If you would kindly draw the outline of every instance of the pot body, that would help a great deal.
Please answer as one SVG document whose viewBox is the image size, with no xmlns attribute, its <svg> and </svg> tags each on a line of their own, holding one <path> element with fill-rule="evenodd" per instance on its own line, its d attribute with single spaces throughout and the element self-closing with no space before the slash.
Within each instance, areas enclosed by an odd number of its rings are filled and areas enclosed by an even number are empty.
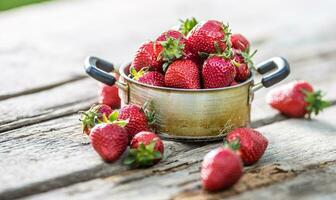
<svg viewBox="0 0 336 200">
<path fill-rule="evenodd" d="M 120 77 L 119 81 L 109 73 L 115 69 L 114 65 L 102 59 L 95 57 L 88 57 L 85 62 L 84 66 L 86 73 L 95 79 L 108 85 L 112 85 L 116 84 L 119 89 L 119 94 L 123 104 L 134 104 L 142 106 L 147 102 L 149 111 L 155 112 L 155 126 L 156 132 L 166 139 L 192 141 L 204 141 L 221 139 L 226 133 L 235 128 L 240 127 L 245 127 L 250 125 L 250 108 L 254 92 L 263 87 L 269 87 L 279 82 L 287 77 L 290 72 L 289 65 L 285 58 L 279 57 L 271 58 L 261 63 L 256 66 L 256 72 L 262 75 L 261 81 L 254 85 L 253 80 L 253 74 L 244 82 L 237 85 L 223 88 L 205 89 L 199 89 L 195 90 L 158 87 L 144 84 L 129 78 L 129 65 L 125 65 L 119 68 Z"/>
<path fill-rule="evenodd" d="M 233 129 L 239 127 L 250 126 L 250 108 L 252 95 L 251 88 L 253 84 L 253 78 L 252 76 L 245 82 L 235 86 L 219 89 L 195 90 L 175 89 L 171 88 L 153 87 L 136 82 L 128 77 L 128 68 L 123 66 L 120 70 L 120 81 L 129 87 L 126 90 L 120 89 L 119 94 L 123 104 L 135 104 L 141 106 L 148 102 L 148 109 L 155 112 L 155 124 L 156 132 L 168 139 L 214 139 L 223 137 L 224 134 Z"/>
</svg>

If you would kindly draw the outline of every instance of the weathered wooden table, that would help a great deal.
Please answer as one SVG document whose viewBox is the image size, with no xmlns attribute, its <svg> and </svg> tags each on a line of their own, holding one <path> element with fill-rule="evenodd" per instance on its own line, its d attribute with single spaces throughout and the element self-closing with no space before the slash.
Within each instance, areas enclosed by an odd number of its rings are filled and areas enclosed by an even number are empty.
<svg viewBox="0 0 336 200">
<path fill-rule="evenodd" d="M 283 117 L 266 105 L 264 99 L 267 89 L 262 90 L 256 94 L 252 114 L 252 125 L 265 135 L 270 141 L 269 147 L 261 160 L 255 165 L 245 168 L 245 175 L 232 189 L 210 195 L 200 188 L 200 164 L 204 155 L 210 150 L 220 145 L 220 143 L 200 144 L 185 144 L 167 141 L 164 161 L 152 168 L 140 170 L 130 170 L 119 162 L 111 164 L 104 163 L 91 148 L 87 138 L 81 134 L 77 111 L 87 108 L 97 100 L 97 83 L 85 76 L 82 67 L 84 58 L 89 55 L 96 55 L 118 63 L 129 60 L 136 48 L 143 41 L 154 37 L 164 30 L 175 24 L 176 19 L 194 15 L 201 19 L 215 18 L 230 22 L 233 31 L 245 33 L 252 40 L 252 44 L 259 52 L 255 59 L 256 62 L 278 55 L 288 58 L 291 65 L 292 72 L 287 82 L 294 79 L 306 79 L 318 88 L 328 92 L 326 97 L 335 105 L 336 99 L 336 17 L 335 12 L 336 2 L 332 0 L 313 3 L 304 0 L 296 1 L 216 1 L 172 0 L 165 3 L 157 1 L 144 1 L 138 2 L 127 0 L 120 3 L 107 0 L 78 0 L 68 1 L 62 0 L 0 13 L 0 67 L 1 71 L 0 90 L 0 199 L 13 199 L 17 198 L 34 199 L 218 199 L 226 197 L 236 199 L 336 199 L 336 106 L 331 106 L 320 115 L 312 120 L 290 119 Z"/>
</svg>

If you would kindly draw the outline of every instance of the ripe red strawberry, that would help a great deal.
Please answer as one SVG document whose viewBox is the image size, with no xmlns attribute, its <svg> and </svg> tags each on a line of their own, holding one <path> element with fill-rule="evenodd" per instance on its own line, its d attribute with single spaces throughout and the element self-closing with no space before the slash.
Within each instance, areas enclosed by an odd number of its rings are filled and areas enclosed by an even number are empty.
<svg viewBox="0 0 336 200">
<path fill-rule="evenodd" d="M 157 163 L 162 159 L 164 151 L 164 146 L 162 141 L 155 133 L 142 131 L 144 132 L 137 133 L 133 138 L 130 144 L 130 151 L 128 157 L 124 160 L 124 164 L 130 165 L 134 167 L 148 167 L 153 165 Z"/>
<path fill-rule="evenodd" d="M 85 134 L 89 135 L 91 130 L 96 124 L 96 120 L 101 120 L 102 122 L 103 118 L 101 118 L 105 115 L 107 117 L 112 113 L 112 109 L 107 105 L 103 104 L 100 104 L 92 106 L 88 111 L 86 111 L 81 113 L 81 118 L 80 120 L 82 124 L 82 129 Z"/>
<path fill-rule="evenodd" d="M 235 81 L 240 82 L 242 82 L 246 80 L 250 75 L 250 70 L 247 63 L 245 61 L 243 57 L 240 53 L 236 52 L 233 57 L 232 59 L 232 63 L 236 68 L 236 72 Z"/>
<path fill-rule="evenodd" d="M 294 81 L 292 82 L 271 90 L 268 94 L 266 98 L 267 103 L 271 105 L 274 108 L 278 110 L 283 114 L 289 117 L 293 117 L 300 118 L 306 115 L 310 118 L 311 114 L 313 113 L 316 115 L 325 108 L 331 104 L 328 102 L 323 100 L 322 97 L 323 96 L 321 91 L 314 91 L 313 87 L 307 82 L 302 80 L 300 81 Z"/>
<path fill-rule="evenodd" d="M 235 49 L 239 50 L 243 52 L 248 52 L 250 46 L 249 42 L 243 35 L 239 34 L 232 34 L 231 39 L 232 47 Z"/>
<path fill-rule="evenodd" d="M 132 105 L 127 105 L 120 109 L 118 119 L 121 120 L 129 120 L 127 125 L 125 127 L 129 136 L 130 141 L 137 133 L 138 133 L 142 131 L 148 131 L 149 129 L 149 123 L 146 115 L 142 108 L 136 105 L 134 105 L 130 104 Z"/>
<path fill-rule="evenodd" d="M 109 106 L 113 109 L 117 109 L 120 108 L 121 101 L 118 93 L 118 89 L 115 85 L 111 86 L 110 86 L 103 84 L 100 86 L 99 93 L 99 103 L 108 105 Z"/>
<path fill-rule="evenodd" d="M 92 146 L 95 150 L 105 161 L 110 162 L 117 160 L 123 153 L 126 149 L 128 144 L 128 138 L 127 131 L 123 128 L 119 126 L 116 124 L 108 124 L 104 123 L 98 125 L 92 129 L 90 136 L 90 141 Z"/>
<path fill-rule="evenodd" d="M 193 61 L 185 59 L 186 60 L 178 60 L 169 65 L 168 69 L 165 75 L 165 85 L 168 87 L 176 88 L 195 89 L 199 89 L 200 87 L 200 80 L 198 67 Z"/>
<path fill-rule="evenodd" d="M 157 37 L 155 41 L 159 42 L 161 41 L 165 41 L 170 37 L 175 39 L 179 39 L 184 43 L 186 39 L 185 39 L 183 34 L 178 31 L 174 30 L 169 30 L 163 33 L 158 37 Z"/>
<path fill-rule="evenodd" d="M 228 86 L 233 82 L 236 75 L 236 70 L 235 68 L 229 59 L 225 59 L 218 56 L 211 56 L 204 62 L 202 70 L 202 76 L 203 80 L 204 88 L 219 88 Z"/>
<path fill-rule="evenodd" d="M 226 51 L 227 43 L 231 41 L 229 41 L 230 32 L 228 26 L 225 25 L 221 22 L 214 20 L 209 20 L 202 23 L 198 23 L 189 33 L 187 37 L 187 42 L 193 53 L 194 54 L 205 53 L 209 54 L 214 53 L 218 53 L 218 49 L 222 52 Z"/>
<path fill-rule="evenodd" d="M 162 87 L 164 87 L 164 75 L 159 72 L 155 71 L 147 71 L 143 69 L 145 68 L 141 69 L 138 73 L 134 68 L 130 68 L 132 69 L 130 70 L 134 80 L 136 80 L 139 82 L 144 83 L 150 85 Z"/>
<path fill-rule="evenodd" d="M 216 191 L 230 187 L 238 181 L 242 175 L 243 169 L 242 163 L 240 159 L 235 152 L 228 148 L 218 148 L 213 150 L 206 154 L 202 163 L 201 172 L 202 184 L 205 189 L 209 191 Z"/>
<path fill-rule="evenodd" d="M 162 45 L 156 42 L 149 41 L 149 42 L 144 43 L 137 51 L 134 57 L 132 63 L 132 67 L 137 70 L 135 71 L 139 71 L 143 68 L 148 68 L 152 70 L 158 71 L 162 71 L 162 62 L 159 61 L 158 58 L 161 53 L 163 49 Z"/>
<path fill-rule="evenodd" d="M 165 71 L 168 65 L 175 60 L 182 58 L 183 56 L 188 54 L 190 52 L 186 52 L 187 49 L 185 48 L 186 40 L 184 36 L 179 32 L 175 30 L 170 30 L 161 34 L 156 40 L 161 46 L 162 44 L 162 49 L 163 49 L 158 57 L 159 61 L 164 63 L 162 67 L 164 71 Z"/>
<path fill-rule="evenodd" d="M 262 134 L 257 131 L 250 128 L 237 128 L 232 131 L 226 136 L 226 142 L 230 145 L 235 145 L 238 150 L 238 154 L 241 158 L 244 164 L 247 165 L 251 165 L 258 161 L 261 158 L 265 151 L 268 145 L 268 141 Z"/>
<path fill-rule="evenodd" d="M 238 84 L 235 80 L 229 85 L 232 86 L 238 85 Z"/>
</svg>

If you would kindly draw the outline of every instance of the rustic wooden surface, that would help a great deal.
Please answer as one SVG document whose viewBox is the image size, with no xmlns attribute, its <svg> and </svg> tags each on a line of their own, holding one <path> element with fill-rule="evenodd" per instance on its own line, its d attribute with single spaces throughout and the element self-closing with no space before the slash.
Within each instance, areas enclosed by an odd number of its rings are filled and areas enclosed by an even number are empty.
<svg viewBox="0 0 336 200">
<path fill-rule="evenodd" d="M 336 124 L 336 80 L 336 17 L 332 8 L 336 6 L 335 1 L 330 0 L 317 3 L 302 1 L 221 1 L 184 1 L 172 0 L 169 4 L 157 1 L 144 0 L 139 3 L 125 1 L 118 3 L 107 0 L 61 0 L 0 13 L 0 27 L 6 27 L 0 34 L 0 62 L 3 70 L 0 82 L 0 199 L 25 198 L 30 199 L 140 199 L 220 199 L 225 197 L 233 199 L 336 199 Z M 259 90 L 255 95 L 252 111 L 252 125 L 265 135 L 271 142 L 263 158 L 255 165 L 245 168 L 245 175 L 233 188 L 219 193 L 210 194 L 201 190 L 199 178 L 199 169 L 203 156 L 210 150 L 220 145 L 220 143 L 200 144 L 187 144 L 165 141 L 165 159 L 154 167 L 143 170 L 130 170 L 118 162 L 111 164 L 104 163 L 90 147 L 88 139 L 81 134 L 77 111 L 87 108 L 97 100 L 97 83 L 86 77 L 82 69 L 83 59 L 89 55 L 97 55 L 117 63 L 127 62 L 137 47 L 143 41 L 152 38 L 175 24 L 176 19 L 193 16 L 203 19 L 215 18 L 230 22 L 232 29 L 244 33 L 252 40 L 252 45 L 259 51 L 254 61 L 258 62 L 273 56 L 280 55 L 287 58 L 291 65 L 291 74 L 285 82 L 296 79 L 305 79 L 313 83 L 315 87 L 328 92 L 326 96 L 334 105 L 311 121 L 285 118 L 267 106 L 264 99 L 268 89 Z"/>
</svg>

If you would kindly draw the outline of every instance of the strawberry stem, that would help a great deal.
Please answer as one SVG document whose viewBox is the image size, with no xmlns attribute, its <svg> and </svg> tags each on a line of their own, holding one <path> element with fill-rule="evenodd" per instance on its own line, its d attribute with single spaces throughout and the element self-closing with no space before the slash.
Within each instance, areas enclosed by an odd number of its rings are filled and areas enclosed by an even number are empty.
<svg viewBox="0 0 336 200">
<path fill-rule="evenodd" d="M 184 44 L 180 42 L 180 39 L 176 39 L 172 37 L 166 36 L 166 41 L 162 41 L 160 42 L 163 48 L 163 51 L 160 53 L 159 58 L 162 58 L 163 61 L 170 62 L 177 59 L 181 58 L 183 55 L 183 51 L 185 46 Z"/>
<path fill-rule="evenodd" d="M 132 167 L 146 167 L 151 166 L 156 163 L 154 161 L 162 158 L 162 153 L 158 151 L 155 150 L 155 147 L 157 140 L 158 139 L 154 139 L 150 144 L 146 145 L 144 143 L 140 143 L 137 149 L 130 149 L 129 153 L 125 159 L 123 160 L 123 164 L 128 165 L 130 165 Z"/>
<path fill-rule="evenodd" d="M 315 92 L 310 92 L 306 90 L 302 90 L 305 96 L 304 100 L 308 103 L 308 107 L 307 105 L 306 109 L 309 120 L 311 117 L 312 112 L 313 114 L 317 115 L 325 108 L 331 105 L 332 104 L 328 101 L 323 100 L 322 97 L 325 95 L 321 93 L 323 92 L 319 90 Z"/>
<path fill-rule="evenodd" d="M 190 19 L 180 20 L 181 24 L 179 30 L 184 36 L 187 36 L 190 31 L 198 24 L 198 21 L 193 17 Z"/>
</svg>

